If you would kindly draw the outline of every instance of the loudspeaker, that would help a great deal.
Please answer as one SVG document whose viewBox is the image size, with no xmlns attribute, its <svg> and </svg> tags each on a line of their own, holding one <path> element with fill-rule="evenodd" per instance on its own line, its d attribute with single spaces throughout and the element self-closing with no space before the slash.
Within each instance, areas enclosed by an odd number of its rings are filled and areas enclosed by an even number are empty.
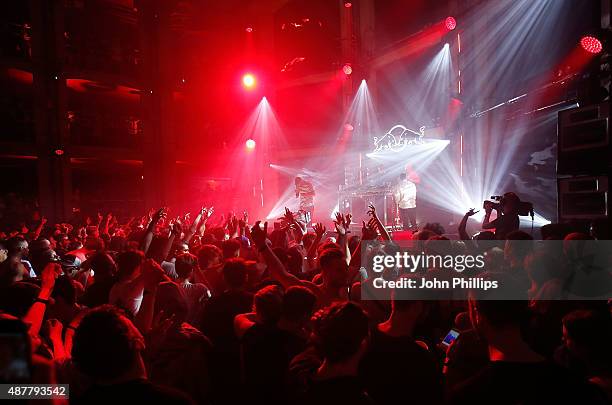
<svg viewBox="0 0 612 405">
<path fill-rule="evenodd" d="M 603 175 L 601 176 L 579 176 L 563 178 L 558 178 L 558 214 L 560 222 L 566 222 L 576 220 L 589 220 L 609 217 L 611 210 L 609 194 L 609 175 Z"/>
<path fill-rule="evenodd" d="M 558 146 L 557 175 L 593 175 L 607 173 L 612 165 L 612 149 L 610 141 L 609 128 L 610 107 L 609 102 L 599 104 L 560 111 L 558 117 Z"/>
</svg>

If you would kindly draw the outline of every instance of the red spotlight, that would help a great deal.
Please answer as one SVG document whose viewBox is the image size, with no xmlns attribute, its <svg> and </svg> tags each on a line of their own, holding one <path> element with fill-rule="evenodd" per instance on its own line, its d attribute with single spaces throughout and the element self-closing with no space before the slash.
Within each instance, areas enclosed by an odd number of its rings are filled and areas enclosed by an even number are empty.
<svg viewBox="0 0 612 405">
<path fill-rule="evenodd" d="M 243 75 L 242 80 L 243 86 L 248 89 L 252 89 L 256 84 L 256 80 L 253 74 L 249 73 Z"/>
<path fill-rule="evenodd" d="M 251 26 L 247 26 L 249 27 L 246 27 L 246 31 L 247 33 L 251 33 L 253 32 L 253 28 Z"/>
<path fill-rule="evenodd" d="M 57 149 L 54 151 L 55 155 L 60 156 L 64 155 L 65 151 L 61 149 Z"/>
<path fill-rule="evenodd" d="M 450 31 L 454 30 L 456 28 L 457 24 L 457 23 L 454 17 L 450 16 L 446 18 L 444 23 L 446 28 Z"/>
<path fill-rule="evenodd" d="M 256 142 L 254 140 L 250 139 L 248 139 L 245 144 L 247 149 L 252 150 L 255 148 L 256 144 Z"/>
<path fill-rule="evenodd" d="M 344 126 L 344 130 L 349 132 L 354 130 L 354 128 L 352 124 L 348 123 L 347 122 Z"/>
<path fill-rule="evenodd" d="M 349 75 L 352 73 L 352 68 L 350 64 L 345 64 L 342 69 L 345 75 L 346 73 L 347 77 Z"/>
<path fill-rule="evenodd" d="M 347 8 L 348 8 L 352 7 L 352 3 L 349 1 L 345 1 L 344 3 L 344 7 Z"/>
<path fill-rule="evenodd" d="M 603 47 L 601 41 L 596 38 L 592 36 L 585 36 L 580 39 L 580 44 L 584 50 L 588 52 L 593 54 L 597 54 L 601 52 Z"/>
</svg>

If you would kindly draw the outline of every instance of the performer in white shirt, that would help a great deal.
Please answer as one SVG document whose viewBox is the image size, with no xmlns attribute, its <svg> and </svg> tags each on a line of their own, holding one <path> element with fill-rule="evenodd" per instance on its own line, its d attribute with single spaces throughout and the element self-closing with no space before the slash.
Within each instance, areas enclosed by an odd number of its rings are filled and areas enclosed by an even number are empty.
<svg viewBox="0 0 612 405">
<path fill-rule="evenodd" d="M 398 183 L 395 188 L 394 196 L 396 204 L 398 205 L 398 209 L 399 215 L 403 224 L 403 229 L 408 230 L 417 226 L 416 219 L 416 184 L 408 179 L 405 173 L 402 173 Z"/>
</svg>

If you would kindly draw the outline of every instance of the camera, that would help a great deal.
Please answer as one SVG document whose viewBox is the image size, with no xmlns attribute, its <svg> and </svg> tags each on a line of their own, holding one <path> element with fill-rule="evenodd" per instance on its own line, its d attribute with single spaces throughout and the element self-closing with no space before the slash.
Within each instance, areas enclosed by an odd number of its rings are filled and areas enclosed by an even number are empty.
<svg viewBox="0 0 612 405">
<path fill-rule="evenodd" d="M 485 200 L 483 203 L 483 209 L 490 209 L 501 210 L 501 205 L 499 202 L 501 200 L 502 196 L 492 196 L 489 198 L 493 201 Z M 492 202 L 496 201 L 498 202 Z"/>
<path fill-rule="evenodd" d="M 524 216 L 534 216 L 534 211 L 532 202 L 521 201 L 515 193 L 509 192 L 502 195 L 494 195 L 490 197 L 490 200 L 485 200 L 483 203 L 483 209 L 494 209 L 500 211 L 505 204 L 511 203 L 515 203 L 517 207 L 516 211 L 517 215 Z"/>
</svg>

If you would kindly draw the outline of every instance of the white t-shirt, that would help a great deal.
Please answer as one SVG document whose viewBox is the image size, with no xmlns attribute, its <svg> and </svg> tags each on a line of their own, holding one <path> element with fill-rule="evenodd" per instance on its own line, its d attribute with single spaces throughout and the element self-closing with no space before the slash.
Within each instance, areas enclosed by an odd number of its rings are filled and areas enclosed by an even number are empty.
<svg viewBox="0 0 612 405">
<path fill-rule="evenodd" d="M 404 179 L 397 185 L 395 191 L 394 196 L 399 208 L 403 209 L 416 208 L 416 184 L 406 179 Z"/>
<path fill-rule="evenodd" d="M 109 296 L 109 303 L 115 305 L 128 311 L 133 315 L 138 314 L 143 297 L 144 287 L 141 280 L 137 278 L 134 280 L 117 282 L 111 289 Z"/>
</svg>

